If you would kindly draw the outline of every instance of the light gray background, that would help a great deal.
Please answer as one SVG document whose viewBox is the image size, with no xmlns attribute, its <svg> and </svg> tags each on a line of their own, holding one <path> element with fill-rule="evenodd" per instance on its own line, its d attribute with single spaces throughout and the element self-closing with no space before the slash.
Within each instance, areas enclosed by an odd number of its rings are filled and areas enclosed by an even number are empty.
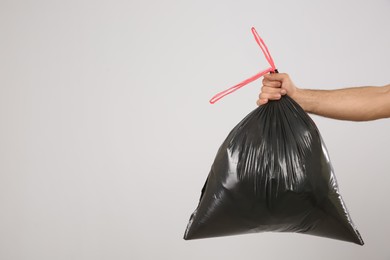
<svg viewBox="0 0 390 260">
<path fill-rule="evenodd" d="M 268 67 L 250 32 L 250 27 L 255 26 L 268 45 L 280 71 L 289 73 L 297 85 L 305 88 L 324 89 L 365 85 L 384 85 L 389 83 L 390 37 L 390 0 L 366 1 L 112 1 L 22 1 L 0 0 L 0 259 L 225 259 L 321 259 L 389 260 L 390 206 L 388 201 L 390 120 L 361 123 L 346 122 L 314 117 L 327 145 L 345 202 L 366 243 L 363 247 L 334 240 L 296 234 L 268 233 L 191 241 L 182 240 L 187 221 L 197 205 L 201 189 L 218 148 L 227 134 L 254 106 L 262 82 L 257 81 L 214 105 L 209 105 L 208 100 L 216 93 Z"/>
</svg>

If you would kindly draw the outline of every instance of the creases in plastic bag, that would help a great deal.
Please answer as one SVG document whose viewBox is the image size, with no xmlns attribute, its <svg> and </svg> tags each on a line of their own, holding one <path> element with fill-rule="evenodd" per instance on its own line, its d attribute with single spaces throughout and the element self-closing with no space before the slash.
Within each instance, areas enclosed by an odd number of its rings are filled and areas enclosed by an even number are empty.
<svg viewBox="0 0 390 260">
<path fill-rule="evenodd" d="M 363 241 L 351 218 L 339 192 L 336 178 L 325 145 L 317 128 L 312 120 L 295 101 L 286 96 L 278 101 L 271 101 L 265 105 L 258 107 L 244 118 L 229 134 L 219 149 L 207 179 L 203 188 L 198 206 L 191 216 L 185 232 L 184 240 L 235 235 L 268 231 L 277 232 L 294 232 L 336 239 L 363 245 Z"/>
</svg>

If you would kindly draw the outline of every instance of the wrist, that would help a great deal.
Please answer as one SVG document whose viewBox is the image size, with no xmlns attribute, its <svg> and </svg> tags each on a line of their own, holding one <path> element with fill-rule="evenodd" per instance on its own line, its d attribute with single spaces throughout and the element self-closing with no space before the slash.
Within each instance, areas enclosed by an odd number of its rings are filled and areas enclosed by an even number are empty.
<svg viewBox="0 0 390 260">
<path fill-rule="evenodd" d="M 296 88 L 290 95 L 291 98 L 295 101 L 302 107 L 304 111 L 309 112 L 310 108 L 309 108 L 310 106 L 307 95 L 307 90 L 303 89 Z"/>
</svg>

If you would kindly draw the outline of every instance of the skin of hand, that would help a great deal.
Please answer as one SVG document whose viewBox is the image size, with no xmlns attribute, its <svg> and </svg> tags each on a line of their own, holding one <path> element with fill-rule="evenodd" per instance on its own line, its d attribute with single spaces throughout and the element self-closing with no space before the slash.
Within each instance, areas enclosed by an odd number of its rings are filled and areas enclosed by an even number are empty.
<svg viewBox="0 0 390 260">
<path fill-rule="evenodd" d="M 287 94 L 299 104 L 306 112 L 334 119 L 356 121 L 366 121 L 384 118 L 390 118 L 390 85 L 379 87 L 373 86 L 345 88 L 330 90 L 319 90 L 301 89 L 295 86 L 288 74 L 280 73 L 273 73 L 264 76 L 263 83 L 257 104 L 260 106 L 265 104 L 270 100 L 279 100 L 282 96 Z"/>
<path fill-rule="evenodd" d="M 257 101 L 257 105 L 261 105 L 265 104 L 270 100 L 280 100 L 281 96 L 287 94 L 294 99 L 295 94 L 300 91 L 295 85 L 290 78 L 288 74 L 282 73 L 275 73 L 271 74 L 266 74 L 263 79 L 262 84 L 261 92 Z"/>
</svg>

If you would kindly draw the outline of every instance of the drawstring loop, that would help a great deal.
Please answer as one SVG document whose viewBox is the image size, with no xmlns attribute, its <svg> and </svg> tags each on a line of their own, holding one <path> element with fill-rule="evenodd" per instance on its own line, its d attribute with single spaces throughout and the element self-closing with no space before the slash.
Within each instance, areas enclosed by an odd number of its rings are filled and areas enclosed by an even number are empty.
<svg viewBox="0 0 390 260">
<path fill-rule="evenodd" d="M 273 59 L 266 45 L 263 40 L 258 34 L 255 28 L 253 27 L 252 26 L 251 30 L 254 37 L 256 41 L 263 53 L 270 66 L 270 67 L 241 82 L 234 86 L 219 93 L 218 93 L 211 98 L 209 102 L 213 104 L 225 96 L 254 81 L 258 79 L 268 73 L 278 72 L 277 71 Z"/>
</svg>

